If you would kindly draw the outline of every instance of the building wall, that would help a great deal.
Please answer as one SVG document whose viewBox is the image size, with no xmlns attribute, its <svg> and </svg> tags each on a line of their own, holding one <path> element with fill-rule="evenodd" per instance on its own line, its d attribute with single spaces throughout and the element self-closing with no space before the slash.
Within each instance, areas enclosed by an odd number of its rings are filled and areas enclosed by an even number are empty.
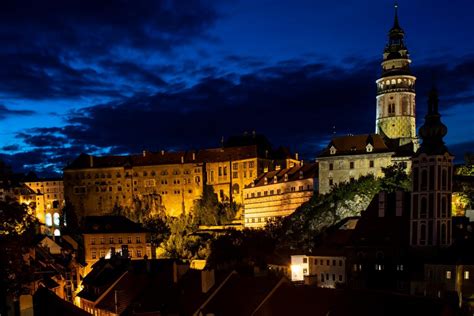
<svg viewBox="0 0 474 316">
<path fill-rule="evenodd" d="M 317 159 L 319 163 L 319 194 L 325 194 L 329 192 L 333 186 L 344 182 L 348 182 L 352 179 L 356 180 L 360 177 L 372 174 L 377 177 L 383 176 L 382 168 L 386 167 L 392 164 L 392 157 L 393 153 L 376 153 L 372 154 L 368 153 L 363 155 L 337 156 L 325 157 L 321 157 Z"/>
<path fill-rule="evenodd" d="M 272 183 L 270 178 L 267 185 L 244 188 L 244 226 L 247 228 L 264 228 L 267 222 L 271 219 L 290 215 L 302 204 L 308 201 L 314 195 L 315 189 L 316 179 L 311 178 L 294 181 Z"/>
<path fill-rule="evenodd" d="M 59 228 L 58 220 L 62 213 L 62 210 L 64 206 L 64 184 L 62 180 L 38 180 L 40 181 L 28 182 L 23 183 L 37 194 L 28 198 L 34 204 L 36 216 L 40 222 L 46 225 L 48 231 L 47 233 L 53 234 L 54 230 Z"/>
<path fill-rule="evenodd" d="M 343 256 L 309 256 L 299 255 L 297 256 L 292 256 L 291 259 L 292 281 L 303 281 L 306 277 L 312 283 L 316 284 L 320 287 L 324 287 L 335 288 L 337 283 L 341 284 L 346 283 L 346 258 Z"/>
<path fill-rule="evenodd" d="M 164 211 L 168 215 L 177 216 L 184 212 L 190 212 L 194 201 L 202 195 L 204 176 L 204 169 L 202 164 L 194 163 L 181 164 L 146 166 L 135 167 L 126 169 L 122 167 L 106 168 L 93 168 L 77 170 L 65 170 L 65 198 L 72 203 L 80 215 L 99 215 L 110 214 L 117 207 L 131 210 L 149 208 L 152 213 Z"/>
<path fill-rule="evenodd" d="M 147 241 L 147 234 L 144 232 L 135 233 L 111 233 L 83 234 L 84 242 L 84 257 L 87 264 L 86 270 L 86 274 L 90 272 L 92 265 L 101 258 L 111 255 L 111 248 L 114 248 L 116 253 L 121 253 L 123 245 L 124 246 L 128 247 L 128 254 L 132 260 L 136 260 L 143 259 L 144 256 L 152 257 L 150 244 Z"/>
</svg>

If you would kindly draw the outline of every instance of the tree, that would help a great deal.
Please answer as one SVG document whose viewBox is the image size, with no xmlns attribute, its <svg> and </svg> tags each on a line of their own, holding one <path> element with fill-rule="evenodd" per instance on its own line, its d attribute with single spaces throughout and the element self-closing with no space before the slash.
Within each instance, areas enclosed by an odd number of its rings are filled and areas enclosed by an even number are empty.
<svg viewBox="0 0 474 316">
<path fill-rule="evenodd" d="M 26 205 L 20 204 L 15 200 L 11 199 L 7 199 L 4 201 L 0 201 L 0 249 L 3 249 L 0 253 L 0 297 L 4 299 L 10 297 L 17 302 L 20 295 L 24 293 L 26 289 L 26 285 L 32 281 L 33 274 L 30 266 L 24 262 L 23 255 L 32 244 L 38 224 L 38 222 L 36 218 Z M 4 307 L 4 310 L 0 310 L 0 314 L 6 314 L 6 307 Z M 6 306 L 6 304 L 1 305 Z"/>
<path fill-rule="evenodd" d="M 403 191 L 407 192 L 411 190 L 411 179 L 409 174 L 407 174 L 406 169 L 400 164 L 395 164 L 381 169 L 384 173 L 384 177 L 380 179 L 380 187 L 381 191 L 390 192 L 399 191 Z"/>
<path fill-rule="evenodd" d="M 217 196 L 214 191 L 213 187 L 209 185 L 204 185 L 203 192 L 200 198 L 194 202 L 193 209 L 194 218 L 198 225 L 202 225 L 213 226 L 222 225 L 230 223 L 234 218 L 240 206 L 233 202 L 219 202 Z"/>
<path fill-rule="evenodd" d="M 150 231 L 151 243 L 155 246 L 159 246 L 163 241 L 169 237 L 170 233 L 170 229 L 167 224 L 166 218 L 159 216 L 150 216 L 145 219 L 143 223 L 145 228 Z"/>
</svg>

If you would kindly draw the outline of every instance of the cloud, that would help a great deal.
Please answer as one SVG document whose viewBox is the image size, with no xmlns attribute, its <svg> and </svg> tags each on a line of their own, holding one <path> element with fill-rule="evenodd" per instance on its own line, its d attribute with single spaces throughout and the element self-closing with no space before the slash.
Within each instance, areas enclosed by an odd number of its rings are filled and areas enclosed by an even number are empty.
<svg viewBox="0 0 474 316">
<path fill-rule="evenodd" d="M 0 104 L 0 120 L 4 119 L 8 117 L 15 116 L 30 116 L 35 114 L 35 112 L 30 110 L 18 110 L 10 109 L 5 106 Z"/>
<path fill-rule="evenodd" d="M 294 59 L 270 65 L 266 63 L 244 74 L 232 73 L 220 76 L 206 76 L 190 87 L 166 86 L 163 91 L 151 94 L 142 93 L 116 100 L 70 111 L 63 127 L 49 128 L 33 128 L 16 135 L 34 150 L 45 150 L 47 155 L 39 155 L 33 159 L 38 167 L 48 163 L 57 163 L 62 166 L 81 152 L 120 153 L 138 152 L 142 150 L 185 149 L 218 146 L 221 137 L 254 130 L 268 136 L 275 145 L 286 145 L 299 152 L 306 159 L 313 159 L 334 134 L 352 134 L 373 132 L 375 119 L 375 82 L 379 73 L 378 65 L 370 61 L 356 60 L 349 64 L 339 65 L 316 61 L 312 62 Z M 473 66 L 474 56 L 468 56 L 453 66 L 447 66 L 448 60 L 422 64 L 412 69 L 418 78 L 417 93 L 417 106 L 418 126 L 422 123 L 426 107 L 426 97 L 431 85 L 432 68 L 437 69 L 441 103 L 439 108 L 443 113 L 461 102 L 465 102 L 467 114 L 472 106 L 471 100 L 474 71 L 459 70 Z M 117 71 L 125 71 L 129 65 L 110 63 L 110 67 L 117 67 Z M 473 144 L 469 142 L 464 145 L 454 145 L 456 152 L 467 149 Z M 24 161 L 30 166 L 36 165 L 23 157 L 15 157 L 19 162 Z M 246 62 L 246 58 L 233 58 L 237 62 Z M 137 71 L 135 76 L 140 76 L 141 72 Z"/>
</svg>

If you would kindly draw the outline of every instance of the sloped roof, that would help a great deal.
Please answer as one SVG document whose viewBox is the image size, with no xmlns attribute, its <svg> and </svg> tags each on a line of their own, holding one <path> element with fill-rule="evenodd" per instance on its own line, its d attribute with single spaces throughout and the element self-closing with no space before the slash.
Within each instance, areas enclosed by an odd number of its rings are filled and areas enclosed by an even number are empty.
<svg viewBox="0 0 474 316">
<path fill-rule="evenodd" d="M 304 286 L 296 286 L 292 284 L 284 284 L 276 289 L 276 291 L 251 315 L 295 315 L 330 316 L 362 315 L 366 316 L 373 315 L 386 315 L 391 316 L 407 314 L 414 315 L 455 315 L 454 309 L 441 300 L 430 298 L 413 296 L 377 291 L 342 289 L 332 289 Z"/>
<path fill-rule="evenodd" d="M 328 145 L 322 152 L 318 157 L 338 156 L 343 155 L 356 155 L 360 154 L 381 153 L 394 151 L 389 148 L 384 139 L 381 135 L 375 134 L 362 134 L 360 135 L 352 135 L 337 137 L 333 138 Z M 374 147 L 371 153 L 367 151 L 367 145 L 370 144 Z M 333 147 L 336 149 L 336 153 L 332 156 L 330 152 L 331 147 Z"/>
<path fill-rule="evenodd" d="M 123 216 L 84 216 L 84 222 L 80 231 L 85 234 L 92 234 L 115 233 L 127 233 L 146 232 L 148 231 L 139 224 L 134 222 Z"/>
<path fill-rule="evenodd" d="M 277 179 L 277 182 L 283 182 L 286 174 L 288 177 L 288 181 L 294 181 L 304 179 L 315 178 L 318 176 L 318 163 L 306 163 L 302 165 L 295 165 L 294 167 L 277 170 L 267 172 L 259 176 L 254 182 L 254 187 L 265 185 L 265 178 L 267 178 L 267 184 L 272 184 L 276 175 Z M 302 173 L 302 178 L 300 179 L 300 173 Z M 251 187 L 250 185 L 246 188 Z"/>
<path fill-rule="evenodd" d="M 169 151 L 155 152 L 145 151 L 139 155 L 117 156 L 110 155 L 108 156 L 93 156 L 82 153 L 71 163 L 63 170 L 98 168 L 127 167 L 138 166 L 164 165 L 169 164 L 192 163 L 219 162 L 223 161 L 248 159 L 255 158 L 281 159 L 291 157 L 288 151 L 281 148 L 274 151 L 255 144 L 245 146 L 204 149 L 191 151 L 185 151 L 167 152 Z"/>
</svg>

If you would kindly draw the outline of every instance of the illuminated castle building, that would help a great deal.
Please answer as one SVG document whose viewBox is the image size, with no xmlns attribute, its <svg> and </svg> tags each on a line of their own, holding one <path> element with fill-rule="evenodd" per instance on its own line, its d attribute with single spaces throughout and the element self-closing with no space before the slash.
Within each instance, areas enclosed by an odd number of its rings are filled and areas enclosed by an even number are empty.
<svg viewBox="0 0 474 316">
<path fill-rule="evenodd" d="M 404 30 L 399 26 L 397 7 L 396 7 L 394 23 L 388 34 L 389 39 L 383 54 L 381 78 L 376 81 L 377 86 L 376 107 L 376 134 L 351 135 L 338 137 L 334 137 L 323 152 L 318 156 L 319 168 L 319 193 L 324 194 L 329 192 L 333 186 L 339 183 L 347 182 L 369 174 L 379 177 L 383 175 L 382 168 L 395 164 L 401 164 L 409 170 L 411 164 L 410 159 L 416 150 L 418 145 L 416 134 L 415 111 L 415 77 L 411 74 L 409 54 L 404 42 Z"/>
<path fill-rule="evenodd" d="M 272 150 L 267 141 L 258 135 L 251 135 L 237 139 L 231 138 L 226 145 L 219 148 L 180 152 L 151 152 L 145 151 L 140 155 L 118 156 L 106 156 L 100 157 L 82 154 L 64 169 L 65 195 L 66 201 L 72 204 L 79 216 L 90 215 L 101 215 L 113 213 L 114 209 L 126 209 L 132 213 L 136 210 L 147 210 L 151 213 L 162 212 L 167 215 L 176 216 L 191 211 L 195 200 L 201 197 L 204 185 L 212 186 L 220 201 L 241 204 L 243 200 L 243 188 L 254 180 L 266 169 L 271 169 L 277 164 L 285 166 L 294 161 L 285 150 Z"/>
</svg>

